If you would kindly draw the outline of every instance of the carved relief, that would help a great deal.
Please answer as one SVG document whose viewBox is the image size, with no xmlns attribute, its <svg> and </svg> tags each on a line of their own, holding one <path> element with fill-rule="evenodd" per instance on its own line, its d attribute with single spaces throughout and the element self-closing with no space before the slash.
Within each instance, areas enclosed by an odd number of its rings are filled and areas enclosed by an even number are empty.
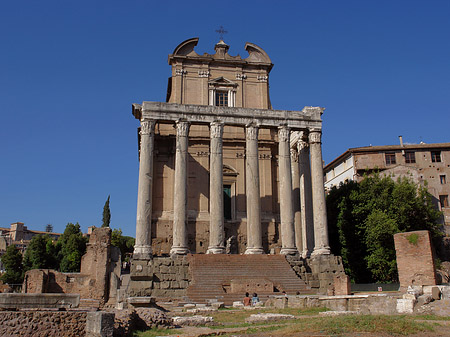
<svg viewBox="0 0 450 337">
<path fill-rule="evenodd" d="M 183 121 L 178 121 L 176 124 L 177 132 L 177 136 L 183 137 L 187 137 L 189 132 L 189 122 Z"/>
<path fill-rule="evenodd" d="M 309 135 L 309 142 L 312 143 L 320 143 L 321 141 L 321 132 L 319 131 L 311 131 Z"/>
<path fill-rule="evenodd" d="M 289 128 L 285 126 L 282 126 L 278 128 L 278 134 L 279 142 L 289 142 L 290 138 L 290 130 Z"/>
<path fill-rule="evenodd" d="M 253 125 L 247 125 L 246 128 L 246 139 L 249 140 L 258 140 L 258 127 Z"/>
<path fill-rule="evenodd" d="M 155 124 L 156 122 L 153 120 L 149 120 L 147 121 L 141 121 L 141 124 L 140 135 L 150 135 L 154 134 Z"/>
<path fill-rule="evenodd" d="M 214 122 L 210 124 L 210 137 L 213 138 L 222 138 L 223 136 L 224 124 L 222 123 Z"/>
<path fill-rule="evenodd" d="M 298 162 L 299 156 L 298 151 L 296 149 L 292 148 L 290 148 L 291 161 L 292 160 L 294 162 Z"/>
<path fill-rule="evenodd" d="M 236 76 L 236 80 L 243 80 L 247 78 L 247 75 L 239 73 L 237 73 Z"/>
<path fill-rule="evenodd" d="M 198 151 L 200 152 L 196 152 L 196 155 L 200 157 L 205 157 L 209 156 L 209 152 L 205 151 Z"/>
<path fill-rule="evenodd" d="M 268 154 L 259 154 L 259 159 L 272 159 L 273 157 L 272 155 Z"/>
<path fill-rule="evenodd" d="M 186 74 L 187 72 L 186 70 L 182 69 L 176 69 L 176 70 L 175 72 L 177 76 L 182 76 Z"/>
<path fill-rule="evenodd" d="M 245 158 L 245 154 L 243 153 L 236 153 L 236 158 Z"/>
<path fill-rule="evenodd" d="M 198 73 L 199 77 L 208 77 L 210 76 L 210 72 L 206 70 L 199 70 Z"/>
<path fill-rule="evenodd" d="M 267 82 L 268 80 L 268 76 L 266 75 L 263 76 L 259 75 L 258 74 L 257 79 L 258 81 L 263 82 Z"/>
</svg>

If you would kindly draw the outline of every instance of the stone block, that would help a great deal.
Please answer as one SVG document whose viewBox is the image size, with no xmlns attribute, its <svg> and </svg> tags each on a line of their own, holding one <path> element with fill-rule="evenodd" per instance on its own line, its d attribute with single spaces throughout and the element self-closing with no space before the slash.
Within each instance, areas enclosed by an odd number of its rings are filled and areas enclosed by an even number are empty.
<svg viewBox="0 0 450 337">
<path fill-rule="evenodd" d="M 450 286 L 441 286 L 441 298 L 444 299 L 450 299 Z"/>
<path fill-rule="evenodd" d="M 295 296 L 289 296 L 288 299 L 288 307 L 291 308 L 306 308 L 306 299 L 305 297 Z"/>
<path fill-rule="evenodd" d="M 161 265 L 159 269 L 160 273 L 163 274 L 168 274 L 172 272 L 172 268 L 168 267 L 170 266 L 165 265 Z"/>
<path fill-rule="evenodd" d="M 170 281 L 170 284 L 171 288 L 175 289 L 180 288 L 180 286 L 178 281 Z"/>
<path fill-rule="evenodd" d="M 86 336 L 93 337 L 113 337 L 114 327 L 114 317 L 115 317 L 114 313 L 100 312 L 88 312 L 86 319 Z"/>
<path fill-rule="evenodd" d="M 0 308 L 5 309 L 34 309 L 39 308 L 52 309 L 63 309 L 78 308 L 80 301 L 80 294 L 49 294 L 51 293 L 40 294 L 7 293 L 0 293 Z"/>
<path fill-rule="evenodd" d="M 184 307 L 186 309 L 192 309 L 196 307 L 196 305 L 191 303 L 187 303 L 189 304 L 185 304 Z"/>
<path fill-rule="evenodd" d="M 397 302 L 397 312 L 401 314 L 409 313 L 413 313 L 414 311 L 415 300 L 411 299 L 398 299 Z"/>
<path fill-rule="evenodd" d="M 212 307 L 217 310 L 221 308 L 224 308 L 224 302 L 213 302 L 212 304 L 211 302 L 211 307 Z"/>
<path fill-rule="evenodd" d="M 183 326 L 195 326 L 209 324 L 213 322 L 213 318 L 211 317 L 198 316 L 184 317 L 179 317 L 177 316 L 172 319 L 174 325 Z"/>
<path fill-rule="evenodd" d="M 160 282 L 160 289 L 169 289 L 170 287 L 170 281 L 164 281 Z"/>
<path fill-rule="evenodd" d="M 433 300 L 439 300 L 440 298 L 441 292 L 439 288 L 440 287 L 432 287 L 431 290 L 431 295 Z"/>
<path fill-rule="evenodd" d="M 240 301 L 235 301 L 232 306 L 235 308 L 240 308 L 244 307 L 243 303 Z"/>
</svg>

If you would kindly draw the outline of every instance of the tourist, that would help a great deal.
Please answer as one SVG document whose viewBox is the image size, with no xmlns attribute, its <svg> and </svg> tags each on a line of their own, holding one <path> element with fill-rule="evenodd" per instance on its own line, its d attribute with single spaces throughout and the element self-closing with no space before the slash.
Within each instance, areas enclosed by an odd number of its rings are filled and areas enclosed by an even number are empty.
<svg viewBox="0 0 450 337">
<path fill-rule="evenodd" d="M 244 306 L 251 306 L 252 300 L 249 296 L 249 294 L 250 293 L 246 292 L 243 301 Z"/>
<path fill-rule="evenodd" d="M 253 307 L 254 306 L 256 305 L 257 302 L 258 304 L 260 301 L 258 296 L 257 293 L 253 293 L 253 296 L 251 302 Z"/>
</svg>

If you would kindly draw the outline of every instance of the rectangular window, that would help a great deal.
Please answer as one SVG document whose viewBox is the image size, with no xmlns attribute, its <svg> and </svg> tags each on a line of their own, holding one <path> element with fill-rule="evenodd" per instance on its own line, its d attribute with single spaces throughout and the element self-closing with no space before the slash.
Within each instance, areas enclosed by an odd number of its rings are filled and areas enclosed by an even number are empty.
<svg viewBox="0 0 450 337">
<path fill-rule="evenodd" d="M 441 151 L 431 151 L 431 158 L 432 162 L 441 162 Z"/>
<path fill-rule="evenodd" d="M 395 153 L 386 153 L 385 156 L 386 165 L 389 165 L 396 164 L 396 160 Z"/>
<path fill-rule="evenodd" d="M 439 197 L 441 208 L 449 207 L 448 206 L 448 195 L 440 195 Z"/>
<path fill-rule="evenodd" d="M 231 200 L 231 185 L 223 185 L 223 189 L 224 205 L 224 219 L 226 220 L 230 220 L 232 219 Z"/>
<path fill-rule="evenodd" d="M 228 92 L 226 91 L 216 91 L 216 96 L 215 105 L 218 106 L 228 106 Z"/>
<path fill-rule="evenodd" d="M 446 184 L 446 175 L 440 175 L 440 183 L 442 184 Z"/>
<path fill-rule="evenodd" d="M 416 163 L 415 154 L 415 152 L 406 152 L 405 155 L 405 162 L 408 163 Z"/>
</svg>

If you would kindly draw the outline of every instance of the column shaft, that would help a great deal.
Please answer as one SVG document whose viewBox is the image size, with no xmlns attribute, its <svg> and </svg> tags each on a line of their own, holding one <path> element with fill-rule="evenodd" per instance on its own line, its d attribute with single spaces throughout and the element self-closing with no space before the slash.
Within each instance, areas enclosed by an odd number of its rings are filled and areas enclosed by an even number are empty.
<svg viewBox="0 0 450 337">
<path fill-rule="evenodd" d="M 225 235 L 224 230 L 224 214 L 223 191 L 223 141 L 222 141 L 224 125 L 221 123 L 213 122 L 210 127 L 210 194 L 209 198 L 210 206 L 210 240 L 207 252 L 209 254 L 221 254 L 225 253 L 224 239 Z"/>
<path fill-rule="evenodd" d="M 302 236 L 304 235 L 304 231 L 302 229 L 301 213 L 300 192 L 300 185 L 299 168 L 298 153 L 296 148 L 291 148 L 291 162 L 292 180 L 293 202 L 294 220 L 295 242 L 296 247 L 299 254 L 302 254 L 303 248 Z"/>
<path fill-rule="evenodd" d="M 138 191 L 136 225 L 136 242 L 134 248 L 133 259 L 151 259 L 152 255 L 151 240 L 152 197 L 153 163 L 154 135 L 155 121 L 149 120 L 151 121 L 141 121 L 140 140 L 140 153 L 139 174 Z"/>
<path fill-rule="evenodd" d="M 245 254 L 260 254 L 264 253 L 262 243 L 261 213 L 260 198 L 259 162 L 258 149 L 258 127 L 254 125 L 246 125 L 246 192 L 247 214 L 247 246 Z"/>
<path fill-rule="evenodd" d="M 284 126 L 278 128 L 279 145 L 278 162 L 279 167 L 280 201 L 281 238 L 282 242 L 282 248 L 280 252 L 282 254 L 287 254 L 292 255 L 298 253 L 295 244 L 294 218 L 292 191 L 292 180 L 290 154 L 290 129 Z"/>
<path fill-rule="evenodd" d="M 313 256 L 325 254 L 330 254 L 330 250 L 328 236 L 327 219 L 325 197 L 323 174 L 323 168 L 321 146 L 321 131 L 312 130 L 309 135 L 311 159 L 311 172 L 313 205 L 314 221 L 314 231 L 315 245 L 313 253 Z"/>
<path fill-rule="evenodd" d="M 187 232 L 187 187 L 188 153 L 188 145 L 189 123 L 185 121 L 178 121 L 176 125 L 177 130 L 176 143 L 175 170 L 174 189 L 174 204 L 173 227 L 173 243 L 170 254 L 189 254 Z"/>
<path fill-rule="evenodd" d="M 299 140 L 297 144 L 299 157 L 299 166 L 300 188 L 301 221 L 302 231 L 302 257 L 306 258 L 310 256 L 314 248 L 314 229 L 313 212 L 312 197 L 311 174 L 309 146 L 306 132 L 301 132 Z"/>
</svg>

